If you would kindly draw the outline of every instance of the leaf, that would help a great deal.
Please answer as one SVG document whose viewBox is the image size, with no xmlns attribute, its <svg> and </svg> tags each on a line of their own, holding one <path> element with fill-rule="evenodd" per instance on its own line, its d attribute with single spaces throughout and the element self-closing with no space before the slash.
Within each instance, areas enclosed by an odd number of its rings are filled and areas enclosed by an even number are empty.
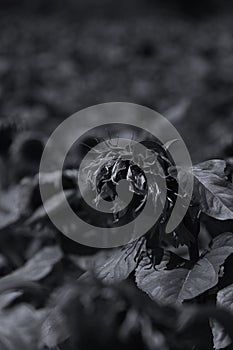
<svg viewBox="0 0 233 350">
<path fill-rule="evenodd" d="M 227 181 L 226 176 L 224 171 L 226 167 L 226 162 L 223 160 L 209 160 L 193 167 L 193 174 L 195 178 L 195 193 L 198 198 L 200 203 L 201 209 L 204 213 L 210 216 L 219 220 L 224 220 L 233 219 L 233 184 L 229 181 Z"/>
<path fill-rule="evenodd" d="M 10 350 L 21 349 L 23 350 L 38 349 L 38 329 L 40 328 L 41 320 L 42 313 L 25 304 L 21 304 L 9 310 L 0 313 L 0 348 L 6 350 Z"/>
<path fill-rule="evenodd" d="M 167 266 L 170 260 L 169 252 L 165 252 L 165 257 L 157 269 L 147 269 L 148 263 L 147 257 L 142 261 L 136 270 L 136 282 L 139 288 L 146 292 L 152 299 L 168 304 L 180 304 L 185 300 L 189 300 L 194 298 L 213 287 L 218 283 L 218 275 L 220 267 L 228 256 L 233 252 L 233 233 L 225 233 L 214 238 L 211 250 L 201 257 L 197 263 L 191 269 L 179 268 L 168 270 Z"/>
<path fill-rule="evenodd" d="M 46 213 L 44 206 L 40 206 L 33 214 L 25 223 L 29 225 L 40 221 L 48 217 L 49 214 L 56 212 L 62 211 L 63 207 L 65 203 L 63 194 L 65 193 L 66 198 L 72 196 L 73 192 L 72 190 L 66 190 L 68 191 L 64 191 L 64 193 L 59 193 L 53 196 L 46 201 L 46 205 L 47 211 Z"/>
<path fill-rule="evenodd" d="M 40 349 L 49 348 L 49 349 L 54 348 L 56 349 L 59 348 L 59 344 L 70 338 L 71 334 L 71 330 L 68 323 L 66 318 L 64 312 L 65 305 L 71 303 L 71 307 L 74 308 L 73 297 L 73 285 L 65 285 L 54 293 L 52 298 L 52 302 L 49 306 L 45 311 L 45 315 L 39 334 L 40 339 L 39 343 L 40 345 Z M 71 318 L 76 317 L 75 309 L 73 309 L 71 313 Z M 78 289 L 79 294 L 82 290 L 82 286 L 79 284 Z M 78 295 L 77 299 L 79 302 L 80 298 Z"/>
<path fill-rule="evenodd" d="M 47 208 L 49 212 L 56 210 L 62 209 L 63 201 L 62 203 L 63 198 L 59 192 L 59 185 L 61 178 L 64 187 L 64 191 L 67 197 L 75 190 L 76 179 L 77 175 L 77 170 L 68 169 L 70 170 L 65 170 L 61 173 L 60 171 L 56 171 L 49 173 L 40 173 L 40 177 L 38 174 L 33 177 L 29 178 L 25 178 L 21 181 L 20 194 L 21 199 L 20 206 L 20 211 L 26 221 L 26 224 L 30 224 L 47 218 L 47 215 L 44 206 L 41 201 L 41 195 L 40 193 L 42 187 L 43 189 L 43 193 L 46 194 L 46 199 L 44 199 L 47 203 Z"/>
<path fill-rule="evenodd" d="M 190 100 L 186 98 L 185 99 L 181 99 L 178 103 L 172 106 L 166 111 L 165 112 L 166 118 L 172 123 L 176 123 L 186 117 L 188 108 L 189 108 L 190 104 Z"/>
<path fill-rule="evenodd" d="M 56 348 L 57 346 L 68 338 L 69 338 L 69 331 L 67 327 L 66 320 L 64 316 L 58 307 L 55 307 L 54 310 L 50 310 L 50 311 L 44 321 L 41 328 L 40 340 L 40 344 L 43 349 L 46 345 L 46 347 L 51 348 Z"/>
<path fill-rule="evenodd" d="M 142 262 L 136 270 L 136 280 L 137 286 L 148 294 L 155 301 L 167 304 L 180 304 L 186 299 L 191 299 L 200 294 L 205 290 L 209 289 L 209 285 L 213 279 L 214 271 L 210 264 L 206 262 L 198 269 L 199 265 L 191 270 L 183 268 L 178 268 L 171 270 L 167 270 L 167 265 L 170 260 L 166 253 L 166 257 L 158 267 L 158 270 L 147 268 L 147 261 L 144 261 L 145 265 Z M 208 278 L 206 280 L 206 273 Z"/>
<path fill-rule="evenodd" d="M 22 267 L 16 270 L 10 274 L 0 279 L 0 287 L 1 289 L 1 284 L 14 280 L 38 281 L 46 277 L 52 270 L 54 265 L 59 262 L 62 258 L 63 254 L 58 246 L 54 246 L 52 247 L 46 247 L 41 250 Z"/>
<path fill-rule="evenodd" d="M 93 256 L 89 257 L 84 257 L 78 258 L 78 266 L 93 273 L 98 278 L 107 283 L 116 283 L 123 280 L 127 278 L 130 274 L 136 267 L 137 263 L 134 259 L 137 253 L 137 247 L 139 243 L 135 246 L 135 242 L 127 246 L 127 248 L 119 248 L 113 249 L 106 251 L 102 251 Z M 83 276 L 80 277 L 83 279 Z"/>
<path fill-rule="evenodd" d="M 4 309 L 5 308 L 10 304 L 18 297 L 22 295 L 22 292 L 20 291 L 9 291 L 11 292 L 6 292 L 1 294 L 0 297 L 0 310 Z"/>
<path fill-rule="evenodd" d="M 20 215 L 19 205 L 20 199 L 20 193 L 19 186 L 15 186 L 9 190 L 0 192 L 0 229 L 2 229 L 15 222 L 19 219 Z"/>
<path fill-rule="evenodd" d="M 205 349 L 210 348 L 210 341 L 212 344 L 212 339 L 208 341 L 208 325 L 210 321 L 218 323 L 227 333 L 233 340 L 233 331 L 232 327 L 233 319 L 233 315 L 227 310 L 207 304 L 208 305 L 202 305 L 198 307 L 194 305 L 183 308 L 180 314 L 177 322 L 179 335 L 183 341 L 186 337 L 188 341 L 192 338 L 197 348 Z"/>
<path fill-rule="evenodd" d="M 224 329 L 219 323 L 214 320 L 211 323 L 212 330 L 213 334 L 214 345 L 215 349 L 221 349 L 226 347 L 230 345 L 232 342 L 228 335 Z M 220 306 L 224 308 L 233 313 L 233 283 L 225 288 L 219 291 L 217 295 L 217 306 Z"/>
</svg>

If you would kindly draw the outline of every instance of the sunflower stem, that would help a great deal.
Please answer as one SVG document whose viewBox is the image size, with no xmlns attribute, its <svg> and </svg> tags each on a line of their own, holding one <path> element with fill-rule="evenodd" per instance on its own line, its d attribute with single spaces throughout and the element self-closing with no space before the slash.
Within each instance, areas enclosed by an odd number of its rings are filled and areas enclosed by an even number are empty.
<svg viewBox="0 0 233 350">
<path fill-rule="evenodd" d="M 189 248 L 188 248 L 190 260 L 194 262 L 198 261 L 199 257 L 199 253 L 198 238 L 195 238 L 195 242 L 193 244 L 192 242 Z"/>
</svg>

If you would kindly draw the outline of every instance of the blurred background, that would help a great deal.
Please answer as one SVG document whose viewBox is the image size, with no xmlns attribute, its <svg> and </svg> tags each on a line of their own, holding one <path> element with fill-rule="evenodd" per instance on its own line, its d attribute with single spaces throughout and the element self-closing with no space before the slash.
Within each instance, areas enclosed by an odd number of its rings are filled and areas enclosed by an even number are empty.
<svg viewBox="0 0 233 350">
<path fill-rule="evenodd" d="M 175 310 L 160 308 L 144 295 L 140 295 L 133 282 L 133 271 L 137 262 L 132 263 L 132 269 L 126 273 L 132 287 L 104 287 L 94 280 L 85 286 L 84 267 L 80 265 L 79 255 L 94 254 L 93 249 L 76 244 L 58 232 L 50 223 L 41 206 L 37 173 L 45 141 L 50 134 L 65 118 L 82 109 L 98 103 L 117 101 L 137 103 L 152 108 L 166 117 L 177 129 L 186 143 L 194 163 L 213 158 L 233 158 L 233 0 L 55 0 L 0 0 L 0 349 L 62 349 L 66 350 L 87 349 L 119 349 L 162 350 L 213 349 L 213 343 L 207 316 L 199 325 L 197 319 L 189 324 L 190 329 L 176 330 L 180 317 Z M 76 190 L 76 178 L 72 179 L 72 172 L 63 173 L 63 185 L 66 190 Z M 122 271 L 129 264 L 120 249 L 118 262 Z M 44 185 L 56 185 L 56 173 L 51 177 L 44 175 Z M 118 275 L 114 254 L 109 270 Z M 93 259 L 93 264 L 105 267 L 102 256 Z M 219 235 L 225 227 L 218 225 L 216 220 L 212 224 Z M 80 275 L 79 283 L 68 289 L 66 283 L 73 283 Z M 183 325 L 188 321 L 189 311 L 184 316 Z M 205 297 L 197 301 L 203 308 Z M 226 269 L 232 270 L 232 259 Z M 134 258 L 132 249 L 128 256 Z M 118 337 L 124 335 L 127 342 Z"/>
<path fill-rule="evenodd" d="M 152 108 L 166 116 L 177 128 L 187 144 L 194 162 L 217 157 L 232 156 L 233 118 L 233 2 L 229 0 L 175 0 L 130 0 L 126 1 L 106 0 L 93 1 L 57 0 L 1 0 L 0 7 L 0 112 L 1 120 L 12 118 L 18 125 L 23 124 L 24 128 L 48 135 L 65 118 L 76 111 L 94 104 L 113 101 L 126 101 L 141 104 Z"/>
</svg>

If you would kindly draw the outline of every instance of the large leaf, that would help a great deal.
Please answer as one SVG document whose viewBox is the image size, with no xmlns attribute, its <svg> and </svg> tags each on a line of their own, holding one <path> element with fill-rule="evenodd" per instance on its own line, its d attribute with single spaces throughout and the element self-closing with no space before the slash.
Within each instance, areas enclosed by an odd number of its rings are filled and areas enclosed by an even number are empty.
<svg viewBox="0 0 233 350">
<path fill-rule="evenodd" d="M 233 184 L 225 178 L 226 176 L 224 171 L 226 167 L 226 162 L 223 160 L 209 160 L 193 167 L 193 172 L 195 179 L 195 183 L 194 192 L 200 202 L 201 210 L 208 215 L 217 219 L 222 220 L 226 220 L 233 219 Z"/>
<path fill-rule="evenodd" d="M 115 283 L 123 280 L 127 278 L 132 271 L 136 268 L 137 262 L 135 261 L 135 257 L 137 253 L 139 242 L 135 247 L 135 243 L 131 243 L 126 247 L 113 249 L 106 251 L 102 251 L 94 256 L 90 257 L 84 257 L 78 258 L 77 262 L 80 267 L 89 272 L 91 272 L 98 278 L 102 280 L 107 283 Z"/>
<path fill-rule="evenodd" d="M 221 349 L 226 347 L 231 344 L 231 340 L 228 335 L 220 324 L 214 320 L 213 320 L 211 326 L 212 324 L 212 329 L 215 349 Z M 217 295 L 217 305 L 225 308 L 233 313 L 233 284 L 232 284 L 227 287 L 219 291 Z"/>
<path fill-rule="evenodd" d="M 233 252 L 233 233 L 224 233 L 214 239 L 211 250 L 202 256 L 196 264 L 191 269 L 179 268 L 168 270 L 167 267 L 170 257 L 169 253 L 166 253 L 164 258 L 160 265 L 157 266 L 157 269 L 148 269 L 148 262 L 146 257 L 138 267 L 136 271 L 136 282 L 139 288 L 146 292 L 152 299 L 168 304 L 178 303 L 179 304 L 186 300 L 194 298 L 213 287 L 218 283 L 218 276 L 220 267 L 228 256 Z"/>
</svg>

